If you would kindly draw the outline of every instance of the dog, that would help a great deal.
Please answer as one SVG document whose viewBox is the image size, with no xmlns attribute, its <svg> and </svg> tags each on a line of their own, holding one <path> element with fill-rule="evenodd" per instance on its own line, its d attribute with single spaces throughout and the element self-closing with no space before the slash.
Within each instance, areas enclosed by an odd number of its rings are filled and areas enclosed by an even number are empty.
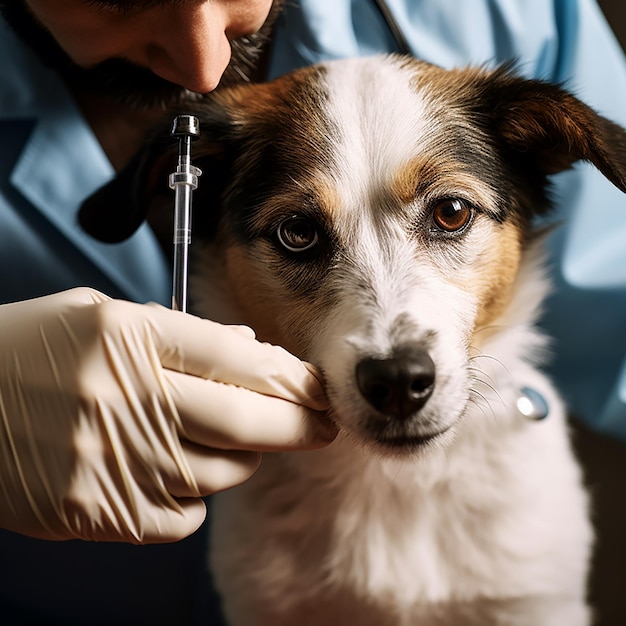
<svg viewBox="0 0 626 626">
<path fill-rule="evenodd" d="M 456 626 L 463 625 L 584 626 L 592 620 L 585 593 L 593 540 L 588 494 L 570 443 L 565 406 L 541 368 L 548 342 L 536 324 L 550 287 L 543 250 L 544 232 L 535 223 L 550 211 L 550 176 L 581 160 L 590 162 L 622 191 L 626 191 L 626 133 L 559 86 L 519 77 L 510 67 L 443 69 L 409 57 L 389 55 L 333 61 L 299 70 L 270 82 L 219 90 L 192 113 L 199 117 L 203 136 L 194 146 L 194 160 L 204 172 L 194 199 L 194 248 L 190 291 L 195 312 L 219 322 L 251 325 L 260 340 L 278 344 L 320 368 L 339 435 L 328 448 L 311 452 L 266 454 L 258 472 L 245 484 L 213 497 L 211 567 L 231 626 Z M 154 181 L 166 178 L 142 175 L 139 190 L 153 195 Z M 131 231 L 144 217 L 139 213 L 129 220 Z"/>
</svg>

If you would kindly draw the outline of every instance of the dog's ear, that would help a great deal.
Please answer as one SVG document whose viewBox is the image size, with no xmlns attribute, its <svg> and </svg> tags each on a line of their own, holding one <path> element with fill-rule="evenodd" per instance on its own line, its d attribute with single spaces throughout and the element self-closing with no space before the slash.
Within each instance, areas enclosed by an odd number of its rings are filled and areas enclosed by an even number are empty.
<svg viewBox="0 0 626 626">
<path fill-rule="evenodd" d="M 165 143 L 160 132 L 156 133 L 122 171 L 109 183 L 99 189 L 84 201 L 79 211 L 78 220 L 83 229 L 96 239 L 108 243 L 115 243 L 125 240 L 133 234 L 145 220 L 149 207 L 155 197 L 164 193 L 168 186 L 166 171 L 174 171 L 176 166 L 176 154 L 170 142 Z"/>
<path fill-rule="evenodd" d="M 603 117 L 560 86 L 536 80 L 528 80 L 512 76 L 503 70 L 495 74 L 496 88 L 485 99 L 484 104 L 488 103 L 488 118 L 495 123 L 496 130 L 507 146 L 536 160 L 546 175 L 568 169 L 577 159 L 590 162 L 621 190 L 626 192 L 626 133 L 623 128 Z"/>
<path fill-rule="evenodd" d="M 173 224 L 174 193 L 169 187 L 169 175 L 177 169 L 177 144 L 170 136 L 171 119 L 178 113 L 174 112 L 151 133 L 140 151 L 122 171 L 109 183 L 98 190 L 82 204 L 78 217 L 81 227 L 94 238 L 109 243 L 116 243 L 129 238 L 147 218 L 165 249 L 173 241 L 169 235 Z M 194 232 L 197 227 L 208 236 L 218 218 L 219 201 L 223 187 L 228 179 L 227 171 L 229 164 L 227 144 L 232 121 L 223 107 L 208 101 L 203 103 L 193 103 L 196 110 L 190 111 L 186 109 L 183 113 L 196 115 L 200 122 L 200 138 L 192 144 L 192 164 L 200 168 L 203 173 L 193 197 L 193 207 L 201 207 L 202 211 L 194 211 Z"/>
</svg>

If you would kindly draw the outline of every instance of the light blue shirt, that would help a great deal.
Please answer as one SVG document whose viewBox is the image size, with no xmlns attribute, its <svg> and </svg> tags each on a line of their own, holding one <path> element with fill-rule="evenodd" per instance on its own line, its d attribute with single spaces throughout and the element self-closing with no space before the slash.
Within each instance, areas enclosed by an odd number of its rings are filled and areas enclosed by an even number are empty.
<svg viewBox="0 0 626 626">
<path fill-rule="evenodd" d="M 118 245 L 101 244 L 86 236 L 76 224 L 76 211 L 82 200 L 114 175 L 110 164 L 58 79 L 22 48 L 0 19 L 0 227 L 0 302 L 22 299 L 79 285 L 91 285 L 113 296 L 169 303 L 170 273 L 151 233 L 145 226 L 128 241 Z M 30 621 L 69 624 L 210 623 L 210 600 L 203 530 L 174 545 L 137 546 L 100 543 L 42 541 L 0 531 L 0 614 L 5 621 L 12 605 L 22 622 Z M 626 349 L 625 257 L 626 201 L 588 167 L 575 173 L 562 176 L 559 186 L 561 213 L 567 221 L 553 240 L 553 260 L 561 293 L 552 303 L 547 323 L 559 342 L 555 368 L 574 408 L 598 427 L 625 436 L 626 375 L 620 371 Z M 626 74 L 622 55 L 596 8 L 589 0 L 388 0 L 416 56 L 448 66 L 518 57 L 524 74 L 568 82 L 586 100 L 612 118 L 626 124 Z M 395 50 L 394 40 L 370 0 L 301 0 L 301 10 L 292 1 L 279 26 L 271 66 L 274 74 L 324 59 Z"/>
<path fill-rule="evenodd" d="M 563 222 L 549 241 L 556 293 L 548 303 L 544 323 L 554 340 L 551 369 L 574 414 L 593 427 L 626 438 L 626 197 L 588 165 L 577 165 L 576 170 L 555 176 L 556 220 Z M 388 0 L 387 4 L 414 56 L 445 67 L 500 63 L 515 60 L 520 74 L 563 84 L 604 115 L 626 127 L 626 66 L 624 54 L 593 0 Z M 391 31 L 372 0 L 301 0 L 290 3 L 276 30 L 270 64 L 272 77 L 295 68 L 328 59 L 399 51 Z"/>
<path fill-rule="evenodd" d="M 0 19 L 0 49 L 4 60 L 0 68 L 0 303 L 25 299 L 78 286 L 92 286 L 112 296 L 141 301 L 156 301 L 166 304 L 170 300 L 169 273 L 167 263 L 151 231 L 144 225 L 130 240 L 118 245 L 103 244 L 86 235 L 77 223 L 76 215 L 82 201 L 114 176 L 113 168 L 58 77 L 43 67 Z"/>
</svg>

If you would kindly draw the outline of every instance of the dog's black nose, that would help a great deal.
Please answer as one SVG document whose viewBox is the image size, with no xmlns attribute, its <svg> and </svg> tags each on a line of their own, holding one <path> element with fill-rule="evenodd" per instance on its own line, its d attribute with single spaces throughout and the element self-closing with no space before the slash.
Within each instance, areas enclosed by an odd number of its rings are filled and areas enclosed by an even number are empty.
<svg viewBox="0 0 626 626">
<path fill-rule="evenodd" d="M 392 357 L 383 359 L 369 358 L 360 361 L 356 367 L 356 378 L 359 389 L 364 398 L 382 414 L 404 420 L 409 418 L 425 405 L 432 393 L 435 381 L 435 364 L 425 350 L 419 349 L 397 351 Z"/>
</svg>

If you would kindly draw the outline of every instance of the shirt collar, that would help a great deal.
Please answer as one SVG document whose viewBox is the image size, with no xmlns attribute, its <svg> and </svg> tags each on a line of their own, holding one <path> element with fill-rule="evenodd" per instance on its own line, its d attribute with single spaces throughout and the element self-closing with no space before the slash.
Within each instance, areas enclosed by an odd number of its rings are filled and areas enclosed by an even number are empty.
<svg viewBox="0 0 626 626">
<path fill-rule="evenodd" d="M 118 245 L 102 244 L 89 237 L 79 226 L 76 217 L 82 202 L 115 175 L 114 169 L 63 83 L 55 72 L 43 66 L 32 52 L 24 46 L 4 21 L 0 17 L 0 47 L 11 62 L 0 65 L 0 119 L 30 119 L 34 121 L 33 131 L 24 145 L 11 174 L 11 183 L 48 221 L 131 297 L 166 302 L 169 296 L 163 280 L 168 271 L 166 262 L 153 234 L 145 225 L 129 240 Z"/>
</svg>

